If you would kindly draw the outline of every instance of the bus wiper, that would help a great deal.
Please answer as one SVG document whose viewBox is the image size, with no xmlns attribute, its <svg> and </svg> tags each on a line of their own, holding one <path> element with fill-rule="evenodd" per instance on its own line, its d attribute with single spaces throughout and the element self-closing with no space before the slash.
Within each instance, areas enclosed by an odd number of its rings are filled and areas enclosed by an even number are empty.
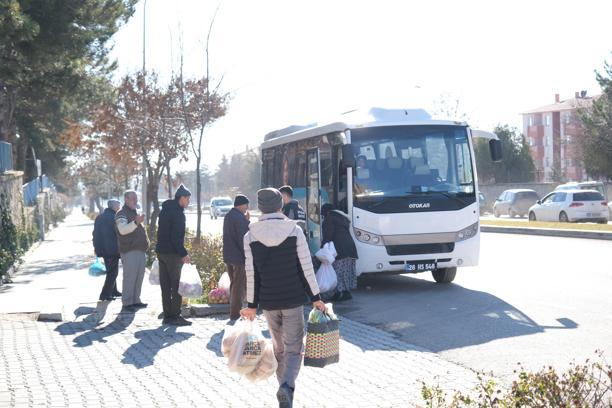
<svg viewBox="0 0 612 408">
<path fill-rule="evenodd" d="M 437 191 L 429 190 L 431 191 L 411 192 L 406 192 L 409 194 L 413 194 L 417 195 L 421 194 L 425 195 L 438 194 L 442 195 L 450 199 L 452 199 L 460 203 L 464 206 L 468 206 L 466 205 L 470 204 L 461 199 L 456 195 L 454 195 L 447 191 Z"/>
</svg>

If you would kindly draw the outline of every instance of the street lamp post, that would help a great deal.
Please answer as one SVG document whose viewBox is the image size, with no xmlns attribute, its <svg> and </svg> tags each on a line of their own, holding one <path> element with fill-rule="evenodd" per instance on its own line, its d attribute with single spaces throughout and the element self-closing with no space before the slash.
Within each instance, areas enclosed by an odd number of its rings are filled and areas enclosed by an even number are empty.
<svg viewBox="0 0 612 408">
<path fill-rule="evenodd" d="M 146 104 L 145 99 L 145 82 L 146 77 L 146 10 L 147 0 L 144 0 L 143 7 L 143 23 L 142 46 L 142 62 L 143 84 L 143 98 L 144 118 L 144 122 L 146 122 L 147 118 Z M 148 214 L 147 183 L 147 171 L 146 160 L 144 151 L 143 150 L 142 161 L 142 196 L 141 200 L 144 213 L 145 217 L 145 223 L 148 223 L 149 219 Z"/>
</svg>

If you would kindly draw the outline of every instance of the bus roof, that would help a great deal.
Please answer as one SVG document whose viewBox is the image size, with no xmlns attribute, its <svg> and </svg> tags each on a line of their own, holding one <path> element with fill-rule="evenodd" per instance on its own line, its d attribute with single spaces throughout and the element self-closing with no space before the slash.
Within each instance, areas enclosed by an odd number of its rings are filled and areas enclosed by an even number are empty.
<svg viewBox="0 0 612 408">
<path fill-rule="evenodd" d="M 433 120 L 429 114 L 424 109 L 397 109 L 371 108 L 365 111 L 359 110 L 350 111 L 343 114 L 335 120 L 331 120 L 321 123 L 313 123 L 308 125 L 300 126 L 294 125 L 268 133 L 265 137 L 262 146 L 263 149 L 291 142 L 329 133 L 340 132 L 350 129 L 369 127 L 382 126 L 419 125 L 451 125 L 468 126 L 465 122 Z"/>
</svg>

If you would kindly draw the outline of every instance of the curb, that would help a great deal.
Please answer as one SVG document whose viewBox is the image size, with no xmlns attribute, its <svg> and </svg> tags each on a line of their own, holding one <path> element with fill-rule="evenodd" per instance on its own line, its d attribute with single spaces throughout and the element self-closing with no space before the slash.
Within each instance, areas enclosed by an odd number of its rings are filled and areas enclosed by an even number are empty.
<svg viewBox="0 0 612 408">
<path fill-rule="evenodd" d="M 574 238 L 591 239 L 604 240 L 612 240 L 612 232 L 606 232 L 591 231 L 569 230 L 549 229 L 541 228 L 511 227 L 489 226 L 481 225 L 480 230 L 486 233 L 499 233 L 516 234 L 542 236 L 559 237 Z"/>
<path fill-rule="evenodd" d="M 191 317 L 207 317 L 215 315 L 225 314 L 229 314 L 229 304 L 190 304 Z"/>
</svg>

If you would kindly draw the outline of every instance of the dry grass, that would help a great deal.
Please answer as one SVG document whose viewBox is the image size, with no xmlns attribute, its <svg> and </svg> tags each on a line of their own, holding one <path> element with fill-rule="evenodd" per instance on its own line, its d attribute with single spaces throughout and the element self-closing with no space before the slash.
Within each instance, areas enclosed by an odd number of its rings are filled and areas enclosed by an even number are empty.
<svg viewBox="0 0 612 408">
<path fill-rule="evenodd" d="M 606 224 L 580 223 L 543 222 L 539 221 L 531 222 L 508 220 L 481 220 L 481 225 L 486 226 L 512 227 L 527 228 L 537 228 L 560 229 L 570 230 L 593 231 L 600 232 L 598 231 L 612 232 L 612 225 Z"/>
</svg>

